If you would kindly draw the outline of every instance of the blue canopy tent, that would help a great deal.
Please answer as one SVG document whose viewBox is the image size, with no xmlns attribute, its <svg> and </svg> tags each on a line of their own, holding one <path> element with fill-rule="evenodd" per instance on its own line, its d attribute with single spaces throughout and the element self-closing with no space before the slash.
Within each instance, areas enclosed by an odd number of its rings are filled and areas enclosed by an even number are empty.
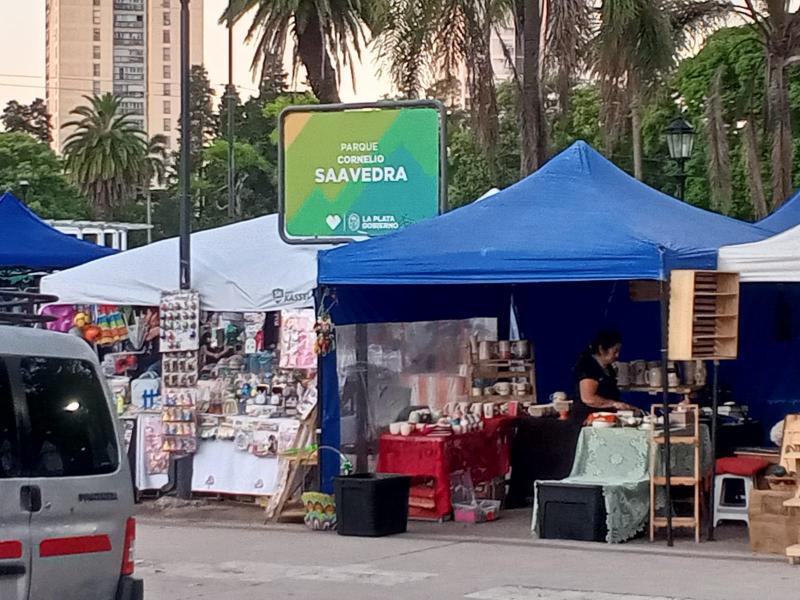
<svg viewBox="0 0 800 600">
<path fill-rule="evenodd" d="M 7 192 L 0 197 L 0 268 L 20 268 L 50 270 L 67 269 L 115 253 L 116 250 L 95 245 L 75 238 L 60 232 L 42 220 L 11 193 Z"/>
<path fill-rule="evenodd" d="M 800 224 L 800 191 L 797 191 L 794 195 L 785 201 L 776 211 L 756 223 L 759 227 L 766 230 L 771 233 L 780 233 Z"/>
<path fill-rule="evenodd" d="M 658 302 L 636 303 L 629 299 L 627 280 L 666 280 L 671 269 L 689 268 L 714 269 L 720 245 L 761 239 L 767 235 L 760 228 L 684 204 L 635 180 L 583 142 L 576 142 L 531 176 L 486 199 L 386 236 L 330 250 L 319 255 L 319 284 L 337 290 L 333 318 L 336 324 L 424 320 L 507 315 L 512 295 L 522 335 L 532 340 L 537 348 L 537 386 L 542 390 L 565 389 L 574 360 L 596 327 L 615 317 L 626 319 L 626 353 L 660 349 L 658 330 L 642 324 L 659 322 Z M 329 355 L 323 368 L 323 443 L 337 446 L 339 412 L 335 360 Z M 336 469 L 328 463 L 323 465 L 327 477 Z"/>
</svg>

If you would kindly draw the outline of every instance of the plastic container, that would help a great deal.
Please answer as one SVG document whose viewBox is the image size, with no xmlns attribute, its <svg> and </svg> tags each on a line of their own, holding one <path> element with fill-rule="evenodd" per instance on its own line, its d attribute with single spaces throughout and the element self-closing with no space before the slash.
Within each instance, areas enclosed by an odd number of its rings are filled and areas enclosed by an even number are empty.
<svg viewBox="0 0 800 600">
<path fill-rule="evenodd" d="M 409 493 L 411 478 L 405 475 L 364 473 L 335 477 L 335 493 L 337 512 L 337 531 L 340 535 L 353 536 L 374 537 L 404 533 L 407 529 Z"/>
<path fill-rule="evenodd" d="M 538 536 L 543 539 L 560 539 L 603 542 L 607 536 L 606 513 L 602 486 L 596 485 L 562 484 L 555 482 L 545 482 L 537 484 L 538 520 Z"/>
<path fill-rule="evenodd" d="M 457 522 L 470 523 L 479 523 L 495 521 L 499 515 L 501 502 L 496 500 L 478 500 L 472 504 L 463 504 L 453 503 L 454 519 Z"/>
</svg>

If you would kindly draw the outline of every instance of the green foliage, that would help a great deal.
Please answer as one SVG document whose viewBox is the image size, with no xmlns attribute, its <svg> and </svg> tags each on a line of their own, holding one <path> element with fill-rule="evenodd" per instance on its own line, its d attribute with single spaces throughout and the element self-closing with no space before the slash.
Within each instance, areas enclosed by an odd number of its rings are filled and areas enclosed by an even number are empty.
<svg viewBox="0 0 800 600">
<path fill-rule="evenodd" d="M 278 120 L 281 112 L 290 106 L 319 104 L 316 98 L 313 94 L 307 92 L 298 92 L 300 93 L 283 94 L 278 96 L 272 101 L 265 104 L 263 108 L 263 114 L 268 120 L 272 127 L 269 133 L 270 142 L 276 146 L 278 142 Z"/>
<path fill-rule="evenodd" d="M 45 102 L 42 98 L 37 98 L 28 105 L 22 104 L 15 100 L 9 101 L 4 109 L 0 118 L 6 131 L 11 132 L 19 131 L 30 134 L 36 139 L 49 144 L 52 140 L 51 132 L 52 128 L 51 119 Z"/>
<path fill-rule="evenodd" d="M 553 128 L 552 135 L 553 151 L 558 152 L 564 149 L 578 139 L 584 140 L 594 147 L 598 148 L 602 147 L 602 115 L 600 94 L 598 88 L 592 85 L 582 85 L 573 88 L 570 92 L 569 109 L 564 118 L 555 122 Z"/>
<path fill-rule="evenodd" d="M 100 96 L 86 96 L 87 105 L 77 107 L 69 113 L 76 118 L 63 126 L 75 129 L 66 140 L 64 147 L 66 171 L 72 182 L 79 187 L 89 200 L 94 218 L 109 219 L 125 202 L 133 199 L 137 190 L 146 181 L 148 173 L 148 142 L 144 133 L 128 115 L 122 112 L 120 107 L 121 99 L 111 94 Z"/>
<path fill-rule="evenodd" d="M 10 190 L 19 198 L 25 200 L 28 206 L 42 218 L 63 219 L 85 219 L 89 217 L 88 205 L 77 189 L 70 184 L 64 175 L 62 162 L 47 144 L 37 141 L 27 133 L 19 132 L 0 133 L 0 191 Z M 27 190 L 19 185 L 20 181 L 28 181 Z"/>
<path fill-rule="evenodd" d="M 724 117 L 727 124 L 730 146 L 733 192 L 732 216 L 743 219 L 753 219 L 753 208 L 748 185 L 748 178 L 742 158 L 742 142 L 739 123 L 750 115 L 761 132 L 764 128 L 763 113 L 765 81 L 765 51 L 758 32 L 751 26 L 722 28 L 708 37 L 699 53 L 682 61 L 668 89 L 685 101 L 687 118 L 697 129 L 694 154 L 688 164 L 687 201 L 707 209 L 710 195 L 706 158 L 706 134 L 703 116 L 706 101 L 714 75 L 720 68 L 722 75 L 722 93 Z M 800 72 L 796 66 L 788 70 L 787 77 L 790 87 L 790 106 L 794 123 L 800 122 Z M 764 169 L 763 178 L 765 188 L 769 196 L 768 168 L 771 162 L 769 140 L 762 134 L 760 138 L 760 158 Z M 800 159 L 795 152 L 795 177 L 800 169 Z M 655 139 L 654 131 L 646 139 Z M 667 148 L 662 140 L 663 152 Z"/>
<path fill-rule="evenodd" d="M 197 169 L 201 161 L 203 151 L 208 143 L 218 131 L 217 116 L 214 111 L 214 98 L 216 93 L 210 82 L 206 68 L 201 65 L 192 65 L 190 71 L 189 99 L 190 107 L 190 155 L 193 169 Z"/>
</svg>

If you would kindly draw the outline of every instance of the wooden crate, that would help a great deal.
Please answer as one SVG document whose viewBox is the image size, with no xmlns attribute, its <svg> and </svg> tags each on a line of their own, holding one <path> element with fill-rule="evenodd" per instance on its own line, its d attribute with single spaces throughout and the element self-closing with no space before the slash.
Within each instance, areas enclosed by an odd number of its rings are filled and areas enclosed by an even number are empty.
<svg viewBox="0 0 800 600">
<path fill-rule="evenodd" d="M 671 272 L 669 316 L 669 359 L 674 360 L 727 360 L 736 358 L 738 350 L 739 296 L 739 273 L 708 271 L 678 270 Z"/>
<path fill-rule="evenodd" d="M 800 508 L 784 507 L 783 503 L 793 497 L 793 493 L 768 490 L 754 490 L 750 493 L 749 524 L 749 532 L 751 551 L 758 553 L 765 553 L 783 555 L 789 546 L 800 543 Z"/>
</svg>

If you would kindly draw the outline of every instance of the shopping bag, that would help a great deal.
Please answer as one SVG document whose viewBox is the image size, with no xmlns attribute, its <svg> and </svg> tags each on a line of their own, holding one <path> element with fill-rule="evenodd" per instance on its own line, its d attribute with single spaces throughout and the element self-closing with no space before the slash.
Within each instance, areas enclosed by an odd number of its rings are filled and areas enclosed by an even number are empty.
<svg viewBox="0 0 800 600">
<path fill-rule="evenodd" d="M 160 407 L 160 379 L 157 373 L 149 371 L 132 381 L 131 386 L 131 403 L 138 408 L 146 410 Z"/>
</svg>

